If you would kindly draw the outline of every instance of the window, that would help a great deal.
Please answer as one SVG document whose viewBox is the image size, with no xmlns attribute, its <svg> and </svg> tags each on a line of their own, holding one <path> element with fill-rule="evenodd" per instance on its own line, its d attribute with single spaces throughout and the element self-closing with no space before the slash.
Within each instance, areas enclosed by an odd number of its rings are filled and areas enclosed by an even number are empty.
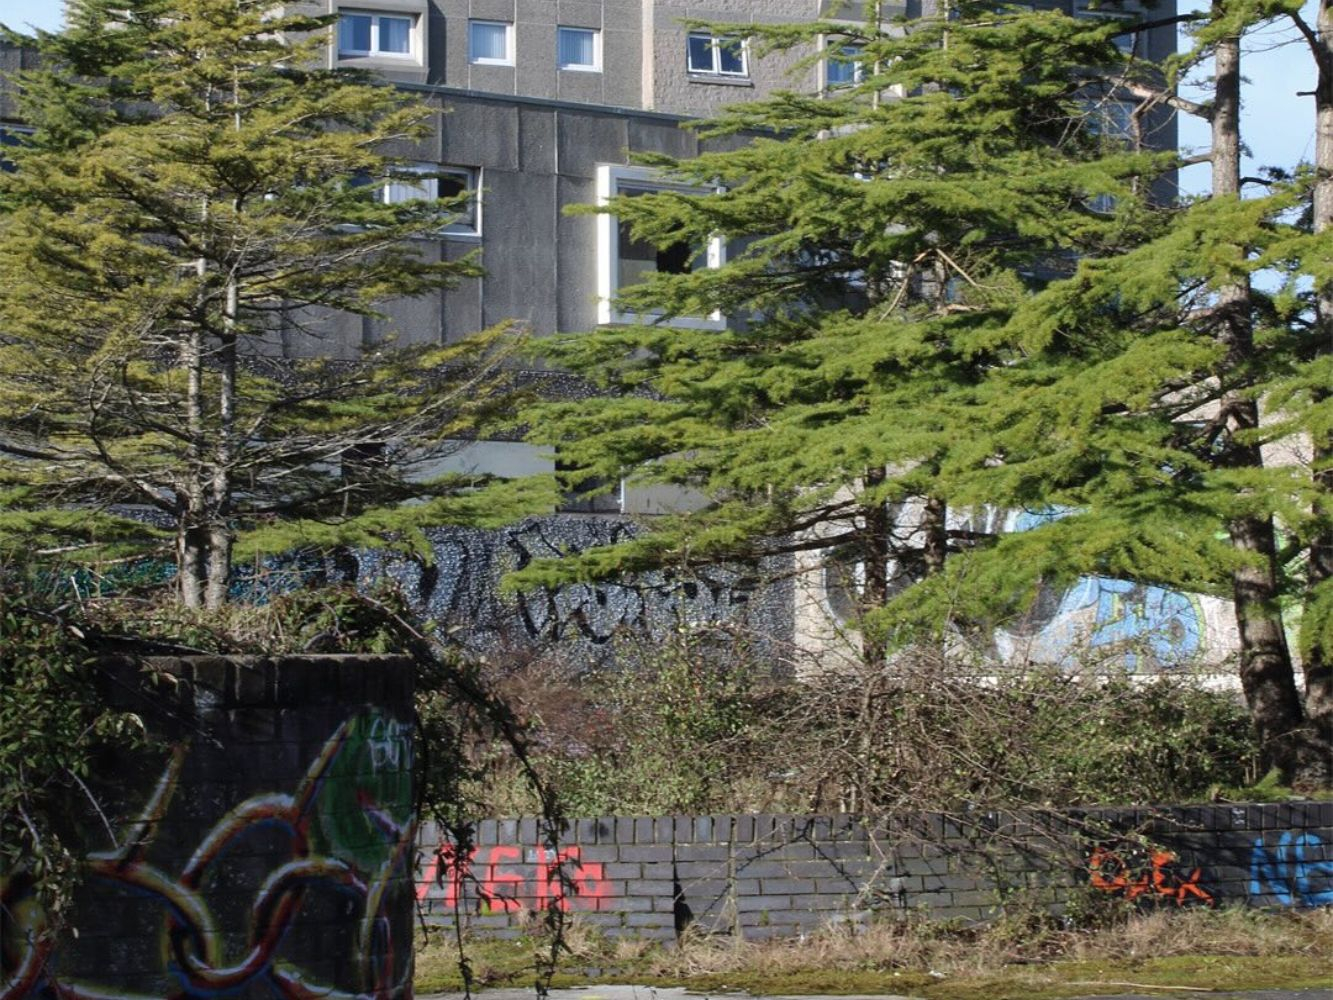
<svg viewBox="0 0 1333 1000">
<path fill-rule="evenodd" d="M 1132 29 L 1139 18 L 1132 13 L 1099 9 L 1075 8 L 1075 17 L 1116 23 L 1123 31 L 1110 39 L 1124 56 L 1131 56 L 1135 54 L 1138 32 Z"/>
<path fill-rule="evenodd" d="M 444 227 L 443 234 L 451 236 L 481 236 L 481 225 L 478 172 L 475 168 L 426 164 L 410 164 L 396 168 L 396 176 L 383 185 L 382 196 L 385 204 L 398 204 L 416 200 L 430 201 L 441 200 L 453 201 L 463 196 L 467 196 L 455 210 L 456 216 Z"/>
<path fill-rule="evenodd" d="M 461 203 L 453 220 L 446 226 L 445 233 L 452 235 L 464 235 L 481 236 L 481 214 L 480 191 L 478 183 L 478 170 L 473 168 L 453 167 L 438 167 L 437 188 L 437 197 L 446 200 L 452 200 L 467 196 Z"/>
<path fill-rule="evenodd" d="M 1090 133 L 1100 138 L 1101 142 L 1113 150 L 1131 147 L 1135 141 L 1134 108 L 1132 104 L 1109 97 L 1081 102 L 1086 116 L 1086 127 Z M 1087 200 L 1086 204 L 1092 211 L 1102 214 L 1113 214 L 1116 209 L 1116 199 L 1110 194 L 1098 194 Z"/>
<path fill-rule="evenodd" d="M 706 33 L 689 33 L 687 41 L 687 68 L 689 73 L 696 74 L 736 77 L 748 77 L 745 40 L 731 36 L 719 36 Z"/>
<path fill-rule="evenodd" d="M 7 147 L 15 147 L 23 144 L 25 137 L 32 134 L 32 130 L 8 125 L 0 125 L 0 171 L 12 173 L 17 169 L 15 163 L 5 155 Z"/>
<path fill-rule="evenodd" d="M 469 59 L 473 64 L 510 66 L 514 65 L 512 40 L 513 28 L 512 23 L 474 20 L 469 22 Z"/>
<path fill-rule="evenodd" d="M 383 57 L 398 59 L 417 59 L 416 28 L 417 15 L 407 14 L 387 14 L 353 11 L 342 11 L 338 21 L 338 57 L 345 58 Z"/>
<path fill-rule="evenodd" d="M 622 290 L 647 280 L 653 273 L 688 273 L 704 268 L 720 268 L 725 258 L 725 245 L 722 237 L 713 237 L 703 248 L 680 242 L 661 248 L 633 237 L 629 227 L 615 216 L 604 214 L 597 217 L 599 324 L 651 322 L 658 317 L 622 312 L 615 307 L 614 300 Z M 604 205 L 612 198 L 619 196 L 633 197 L 660 191 L 674 191 L 697 196 L 706 195 L 706 190 L 663 182 L 651 168 L 604 165 L 598 168 L 598 204 Z M 663 321 L 666 325 L 703 329 L 723 329 L 727 323 L 719 312 L 705 317 L 674 317 Z"/>
<path fill-rule="evenodd" d="M 833 47 L 826 46 L 825 69 L 826 87 L 830 89 L 852 86 L 861 82 L 863 75 L 862 53 L 864 48 L 859 44 L 845 44 Z"/>
<path fill-rule="evenodd" d="M 601 39 L 599 30 L 585 28 L 557 27 L 557 63 L 560 70 L 595 71 L 601 70 Z"/>
</svg>

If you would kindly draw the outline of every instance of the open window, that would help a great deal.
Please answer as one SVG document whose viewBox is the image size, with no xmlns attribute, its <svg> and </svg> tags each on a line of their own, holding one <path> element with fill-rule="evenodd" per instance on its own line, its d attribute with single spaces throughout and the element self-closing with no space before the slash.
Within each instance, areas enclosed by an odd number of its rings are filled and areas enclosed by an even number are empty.
<svg viewBox="0 0 1333 1000">
<path fill-rule="evenodd" d="M 669 326 L 702 329 L 724 329 L 727 323 L 719 311 L 703 317 L 681 317 L 663 318 L 659 315 L 622 312 L 615 307 L 615 299 L 625 289 L 647 280 L 655 273 L 680 274 L 721 267 L 725 260 L 725 241 L 719 236 L 711 237 L 704 246 L 692 246 L 684 241 L 660 248 L 633 236 L 628 225 L 614 215 L 602 214 L 597 217 L 599 324 L 659 322 Z M 666 182 L 651 168 L 603 165 L 598 168 L 598 205 L 607 205 L 614 197 L 632 197 L 663 191 L 675 191 L 694 196 L 706 196 L 711 190 Z"/>
<path fill-rule="evenodd" d="M 445 236 L 477 237 L 481 236 L 481 214 L 479 172 L 476 168 L 450 165 L 420 163 L 400 166 L 395 169 L 396 176 L 385 184 L 381 192 L 385 204 L 397 204 L 412 201 L 454 200 L 466 195 L 452 220 L 443 230 Z"/>
</svg>

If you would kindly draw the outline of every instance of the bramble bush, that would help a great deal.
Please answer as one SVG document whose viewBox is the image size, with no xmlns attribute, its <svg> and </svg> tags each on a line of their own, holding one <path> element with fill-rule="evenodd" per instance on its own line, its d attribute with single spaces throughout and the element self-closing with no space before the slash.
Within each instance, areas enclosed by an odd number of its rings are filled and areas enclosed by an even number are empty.
<svg viewBox="0 0 1333 1000">
<path fill-rule="evenodd" d="M 876 813 L 905 808 L 948 811 L 973 805 L 1001 806 L 1163 803 L 1196 800 L 1254 782 L 1257 754 L 1248 716 L 1234 691 L 1211 689 L 1186 670 L 1145 677 L 1031 667 L 993 667 L 982 677 L 970 666 L 923 654 L 868 673 L 807 675 L 802 682 L 776 681 L 770 664 L 758 662 L 744 642 L 720 633 L 681 633 L 655 648 L 637 648 L 638 669 L 575 676 L 550 670 L 541 660 L 493 671 L 506 698 L 531 727 L 535 760 L 558 788 L 568 814 L 779 811 Z M 532 804 L 517 781 L 505 781 L 503 764 L 490 767 L 485 787 L 471 788 L 481 808 L 493 815 L 532 812 Z"/>
</svg>

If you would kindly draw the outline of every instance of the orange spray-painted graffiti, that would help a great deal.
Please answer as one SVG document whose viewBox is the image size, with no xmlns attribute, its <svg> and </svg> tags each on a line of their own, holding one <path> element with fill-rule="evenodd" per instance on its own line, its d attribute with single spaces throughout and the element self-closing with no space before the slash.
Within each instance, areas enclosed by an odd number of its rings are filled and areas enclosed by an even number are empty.
<svg viewBox="0 0 1333 1000">
<path fill-rule="evenodd" d="M 541 910 L 553 907 L 566 912 L 573 908 L 596 910 L 607 893 L 602 864 L 582 861 L 580 846 L 573 845 L 555 850 L 539 847 L 527 854 L 531 861 L 524 862 L 524 849 L 516 845 L 499 845 L 481 849 L 473 847 L 464 853 L 451 843 L 444 843 L 423 866 L 416 891 L 418 901 L 434 900 L 449 910 L 465 904 L 468 886 L 472 888 L 477 907 L 493 911 Z"/>
<path fill-rule="evenodd" d="M 1144 898 L 1173 900 L 1180 907 L 1190 900 L 1215 906 L 1213 895 L 1199 885 L 1202 870 L 1196 867 L 1186 875 L 1175 865 L 1179 859 L 1175 853 L 1164 849 L 1152 849 L 1145 862 L 1140 849 L 1134 848 L 1115 851 L 1105 846 L 1097 846 L 1089 856 L 1088 867 L 1092 887 L 1106 892 L 1122 894 L 1128 900 Z"/>
<path fill-rule="evenodd" d="M 393 877 L 406 877 L 417 824 L 402 809 L 410 800 L 396 795 L 400 768 L 381 768 L 373 752 L 387 720 L 373 712 L 345 721 L 328 739 L 293 794 L 261 794 L 237 804 L 208 831 L 176 878 L 146 859 L 178 785 L 188 748 L 178 745 L 135 822 L 113 850 L 87 855 L 86 866 L 91 877 L 120 885 L 161 906 L 168 960 L 165 970 L 180 982 L 171 997 L 210 998 L 236 993 L 251 984 L 266 986 L 279 1000 L 312 1000 L 334 996 L 342 1000 L 394 1000 L 411 995 L 410 962 L 396 964 L 387 906 Z M 25 925 L 7 929 L 4 978 L 0 982 L 0 1000 L 20 1000 L 37 994 L 59 1000 L 153 1000 L 147 996 L 53 974 L 57 942 L 46 932 L 46 916 L 21 877 L 0 877 L 0 892 L 8 917 L 19 916 Z M 314 983 L 298 969 L 277 960 L 280 946 L 300 911 L 305 890 L 325 886 L 361 902 L 354 970 L 359 983 L 349 992 Z M 239 838 L 260 825 L 283 827 L 289 840 L 286 854 L 255 890 L 243 954 L 230 958 L 222 953 L 224 936 L 206 896 L 205 876 L 219 865 Z M 353 850 L 332 841 L 321 825 L 321 798 L 337 794 L 359 802 L 369 825 L 379 832 L 379 846 Z M 410 733 L 401 726 L 394 735 L 410 754 Z M 359 786 L 341 793 L 337 786 L 350 780 Z"/>
</svg>

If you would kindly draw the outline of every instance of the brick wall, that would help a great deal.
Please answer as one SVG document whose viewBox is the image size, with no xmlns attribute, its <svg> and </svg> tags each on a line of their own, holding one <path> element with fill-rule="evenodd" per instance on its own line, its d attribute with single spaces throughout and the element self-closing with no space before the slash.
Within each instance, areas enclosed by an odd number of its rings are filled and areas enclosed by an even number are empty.
<svg viewBox="0 0 1333 1000">
<path fill-rule="evenodd" d="M 154 743 L 138 750 L 120 749 L 98 762 L 89 782 L 98 794 L 106 822 L 92 811 L 73 824 L 83 833 L 87 877 L 77 891 L 70 922 L 77 932 L 52 943 L 40 939 L 42 921 L 20 873 L 0 872 L 5 918 L 0 929 L 8 998 L 46 996 L 50 985 L 70 1000 L 181 996 L 293 997 L 327 993 L 391 995 L 411 974 L 413 802 L 411 793 L 413 664 L 393 657 L 313 656 L 271 660 L 211 657 L 102 661 L 99 676 L 108 702 L 144 718 Z"/>
<path fill-rule="evenodd" d="M 832 924 L 909 911 L 940 919 L 984 920 L 996 916 L 1005 905 L 1040 905 L 1059 911 L 1073 900 L 1094 901 L 1101 895 L 1125 897 L 1151 905 L 1185 906 L 1231 904 L 1274 906 L 1333 906 L 1333 802 L 1280 805 L 1224 805 L 1015 813 L 917 814 L 874 823 L 855 816 L 734 815 L 579 819 L 568 824 L 560 839 L 558 868 L 535 819 L 488 820 L 478 824 L 471 858 L 460 865 L 457 850 L 432 829 L 424 830 L 416 893 L 428 920 L 443 923 L 458 913 L 477 934 L 514 936 L 530 911 L 555 904 L 611 934 L 670 940 L 687 927 L 754 938 L 797 935 Z"/>
</svg>

